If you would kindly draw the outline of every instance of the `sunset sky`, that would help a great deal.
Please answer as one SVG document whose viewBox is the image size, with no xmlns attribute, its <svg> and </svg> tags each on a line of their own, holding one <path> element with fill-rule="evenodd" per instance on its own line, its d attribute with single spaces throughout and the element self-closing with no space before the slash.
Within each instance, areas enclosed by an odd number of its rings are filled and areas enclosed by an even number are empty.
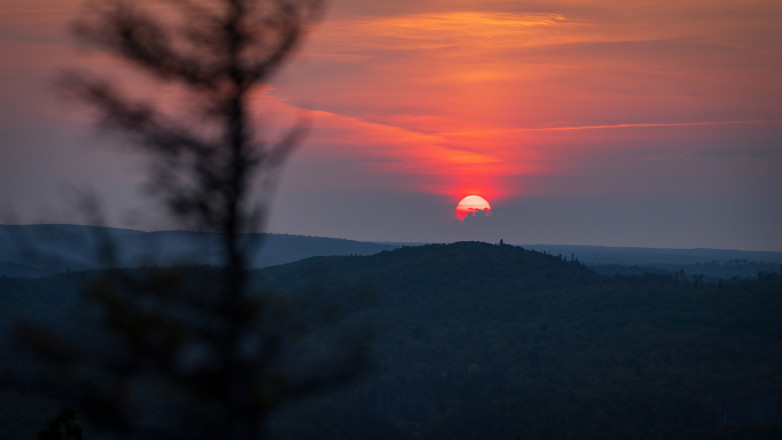
<svg viewBox="0 0 782 440">
<path fill-rule="evenodd" d="M 554 0 L 548 1 L 336 0 L 293 60 L 255 100 L 257 113 L 273 133 L 303 117 L 311 122 L 310 134 L 285 171 L 268 229 L 277 232 L 380 241 L 449 241 L 474 238 L 518 244 L 547 243 L 690 248 L 699 247 L 782 251 L 782 2 L 775 0 Z M 170 226 L 145 213 L 150 207 L 137 187 L 145 175 L 138 159 L 117 146 L 116 138 L 96 134 L 88 117 L 75 106 L 58 99 L 51 85 L 52 74 L 63 67 L 105 68 L 103 59 L 76 46 L 66 27 L 83 9 L 81 0 L 0 0 L 0 211 L 8 222 L 82 222 L 71 203 L 77 192 L 90 189 L 104 200 L 110 224 L 151 230 Z M 472 193 L 488 199 L 494 211 L 484 225 L 458 224 L 454 211 L 457 201 Z"/>
</svg>

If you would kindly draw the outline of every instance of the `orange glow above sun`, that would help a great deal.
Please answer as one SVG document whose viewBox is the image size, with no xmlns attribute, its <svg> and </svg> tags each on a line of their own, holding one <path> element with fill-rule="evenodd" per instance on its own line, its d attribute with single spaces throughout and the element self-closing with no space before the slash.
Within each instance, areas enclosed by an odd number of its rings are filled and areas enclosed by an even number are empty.
<svg viewBox="0 0 782 440">
<path fill-rule="evenodd" d="M 618 187 L 604 178 L 623 168 L 627 155 L 658 158 L 649 151 L 687 136 L 688 145 L 732 123 L 756 123 L 757 118 L 778 120 L 779 110 L 743 114 L 735 104 L 743 100 L 748 108 L 779 108 L 770 96 L 779 96 L 777 44 L 781 35 L 772 12 L 781 8 L 771 0 L 754 1 L 751 11 L 739 0 L 727 0 L 713 6 L 712 15 L 703 15 L 701 1 L 647 2 L 643 6 L 612 0 L 586 10 L 571 0 L 552 0 L 545 9 L 499 8 L 480 2 L 467 2 L 473 10 L 454 8 L 448 3 L 421 0 L 420 6 L 391 11 L 378 5 L 377 14 L 351 13 L 346 6 L 316 29 L 298 61 L 307 68 L 295 72 L 296 80 L 274 91 L 292 105 L 311 106 L 315 132 L 311 138 L 326 158 L 336 154 L 361 160 L 370 175 L 391 176 L 413 190 L 447 197 L 480 194 L 502 199 L 568 192 L 616 191 Z M 559 183 L 594 177 L 576 186 Z M 670 156 L 670 170 L 684 163 Z"/>
<path fill-rule="evenodd" d="M 337 1 L 321 23 L 311 29 L 305 44 L 272 84 L 252 93 L 253 117 L 269 144 L 285 137 L 291 127 L 304 120 L 310 134 L 294 160 L 341 169 L 330 174 L 328 184 L 310 175 L 296 180 L 296 185 L 311 190 L 355 188 L 437 194 L 450 205 L 466 194 L 480 194 L 504 205 L 520 197 L 669 192 L 676 181 L 726 182 L 725 170 L 735 170 L 737 182 L 756 175 L 761 166 L 769 179 L 779 179 L 776 162 L 756 159 L 770 154 L 782 128 L 782 84 L 779 80 L 782 2 L 775 0 L 725 0 L 709 3 L 709 13 L 703 14 L 703 0 L 668 2 L 633 2 L 605 0 L 586 7 L 576 0 L 550 0 L 532 8 L 521 2 L 380 2 Z M 0 51 L 10 62 L 0 70 L 0 84 L 14 84 L 4 90 L 0 113 L 17 119 L 0 124 L 27 124 L 62 115 L 73 118 L 73 112 L 56 112 L 39 103 L 52 97 L 42 91 L 47 73 L 70 67 L 68 63 L 124 74 L 126 67 L 103 55 L 85 54 L 68 40 L 66 24 L 84 12 L 82 0 L 5 0 L 0 17 Z M 141 96 L 164 100 L 166 108 L 189 110 L 192 104 L 175 93 L 132 77 L 125 84 Z M 154 14 L 167 9 L 166 2 L 152 2 Z M 757 145 L 757 155 L 747 148 L 728 145 Z M 743 169 L 728 161 L 747 159 Z M 457 210 L 457 217 L 464 219 L 468 211 Z"/>
</svg>

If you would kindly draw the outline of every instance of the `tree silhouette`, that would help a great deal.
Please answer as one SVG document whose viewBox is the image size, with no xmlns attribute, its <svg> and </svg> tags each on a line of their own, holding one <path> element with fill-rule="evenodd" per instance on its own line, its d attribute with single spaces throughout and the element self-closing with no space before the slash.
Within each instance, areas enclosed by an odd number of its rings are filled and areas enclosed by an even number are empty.
<svg viewBox="0 0 782 440">
<path fill-rule="evenodd" d="M 68 408 L 62 408 L 57 416 L 49 420 L 46 429 L 38 433 L 37 440 L 82 440 L 82 428 L 76 419 L 74 411 Z"/>
<path fill-rule="evenodd" d="M 69 400 L 91 424 L 109 429 L 114 435 L 149 438 L 197 438 L 246 439 L 261 436 L 265 416 L 286 400 L 350 378 L 364 367 L 366 356 L 365 343 L 348 341 L 327 327 L 330 318 L 321 317 L 304 298 L 260 293 L 252 286 L 245 257 L 257 234 L 263 224 L 280 169 L 304 133 L 300 124 L 275 144 L 266 139 L 251 122 L 250 93 L 265 85 L 300 43 L 309 25 L 318 18 L 324 5 L 318 0 L 171 0 L 156 2 L 113 0 L 96 3 L 90 16 L 74 25 L 75 34 L 84 42 L 97 46 L 162 84 L 177 88 L 191 99 L 187 112 L 171 111 L 162 100 L 146 99 L 124 92 L 110 79 L 81 72 L 67 72 L 61 79 L 62 88 L 97 111 L 103 125 L 130 138 L 151 160 L 150 188 L 184 227 L 214 232 L 221 244 L 223 264 L 216 268 L 163 269 L 140 271 L 110 270 L 87 290 L 88 297 L 95 301 L 100 328 L 78 332 L 78 337 L 58 336 L 37 326 L 19 326 L 18 339 L 53 368 L 29 381 L 45 392 Z M 116 252 L 108 238 L 102 253 L 110 264 Z"/>
</svg>

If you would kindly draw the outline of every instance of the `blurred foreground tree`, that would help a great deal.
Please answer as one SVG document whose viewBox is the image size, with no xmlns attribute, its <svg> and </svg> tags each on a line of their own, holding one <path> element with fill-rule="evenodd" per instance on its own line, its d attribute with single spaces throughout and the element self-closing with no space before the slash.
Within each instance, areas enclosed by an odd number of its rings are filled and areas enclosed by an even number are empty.
<svg viewBox="0 0 782 440">
<path fill-rule="evenodd" d="M 46 429 L 38 433 L 37 440 L 82 440 L 82 429 L 75 417 L 74 411 L 67 408 L 62 408 L 57 416 L 49 420 Z"/>
<path fill-rule="evenodd" d="M 91 15 L 73 26 L 80 40 L 96 46 L 190 99 L 188 110 L 178 112 L 167 102 L 120 91 L 115 81 L 75 71 L 62 76 L 62 87 L 96 110 L 104 126 L 127 136 L 151 159 L 151 188 L 182 226 L 216 233 L 222 250 L 223 264 L 217 268 L 162 269 L 143 272 L 111 271 L 88 290 L 102 328 L 75 338 L 57 335 L 34 326 L 19 327 L 18 337 L 50 366 L 44 380 L 34 374 L 31 382 L 57 394 L 79 409 L 79 416 L 120 436 L 150 438 L 188 438 L 250 439 L 261 435 L 265 416 L 285 400 L 350 378 L 365 365 L 365 344 L 339 342 L 327 346 L 316 312 L 307 309 L 306 300 L 258 293 L 251 286 L 246 259 L 247 251 L 263 224 L 279 170 L 304 133 L 300 124 L 274 143 L 251 122 L 250 94 L 263 86 L 296 49 L 307 29 L 321 14 L 323 5 L 317 0 L 175 0 L 157 1 L 103 0 L 95 3 Z M 292 340 L 309 340 L 309 349 L 295 351 Z M 112 261 L 111 241 L 106 240 L 105 259 Z"/>
</svg>

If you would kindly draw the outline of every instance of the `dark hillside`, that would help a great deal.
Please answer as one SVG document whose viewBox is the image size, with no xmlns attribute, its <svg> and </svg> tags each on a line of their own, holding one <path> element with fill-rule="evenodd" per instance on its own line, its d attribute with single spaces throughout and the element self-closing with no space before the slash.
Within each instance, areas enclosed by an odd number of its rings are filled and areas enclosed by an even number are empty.
<svg viewBox="0 0 782 440">
<path fill-rule="evenodd" d="M 329 285 L 361 282 L 370 283 L 378 289 L 394 294 L 403 292 L 407 289 L 425 290 L 431 288 L 440 291 L 454 289 L 483 294 L 499 289 L 539 290 L 581 285 L 598 281 L 601 277 L 579 263 L 508 245 L 499 246 L 480 242 L 462 242 L 451 244 L 434 244 L 396 249 L 365 257 L 315 257 L 295 263 L 269 268 L 260 272 L 264 284 L 290 288 L 289 281 L 297 278 L 302 283 L 309 283 L 314 278 Z"/>
<path fill-rule="evenodd" d="M 361 286 L 374 285 L 379 293 L 379 303 L 371 312 L 376 328 L 376 368 L 374 374 L 342 393 L 313 400 L 282 413 L 274 425 L 280 438 L 446 438 L 450 439 L 523 438 L 687 438 L 697 437 L 774 438 L 782 429 L 782 331 L 782 276 L 774 272 L 759 280 L 697 285 L 665 275 L 610 277 L 596 275 L 579 264 L 516 247 L 471 243 L 404 248 L 367 257 L 315 258 L 262 271 L 264 279 L 278 288 L 319 288 L 323 295 L 340 296 Z"/>
<path fill-rule="evenodd" d="M 370 328 L 373 338 L 374 369 L 352 385 L 288 407 L 276 414 L 271 427 L 274 439 L 401 439 L 728 438 L 733 439 L 782 438 L 782 282 L 782 273 L 765 271 L 756 279 L 733 280 L 711 283 L 659 274 L 609 277 L 597 274 L 579 263 L 512 246 L 467 242 L 454 244 L 406 247 L 369 256 L 318 257 L 256 271 L 259 286 L 294 295 L 310 294 L 299 316 L 309 316 L 322 310 L 351 328 Z M 28 279 L 0 278 L 0 303 L 4 324 L 21 315 L 68 327 L 64 311 L 74 308 L 75 289 L 93 274 L 87 273 Z M 27 432 L 48 414 L 28 411 L 24 424 L 11 414 L 21 414 L 15 399 L 6 395 L 0 425 L 16 426 L 14 433 Z M 376 301 L 371 306 L 357 301 L 365 291 L 375 291 Z"/>
</svg>

